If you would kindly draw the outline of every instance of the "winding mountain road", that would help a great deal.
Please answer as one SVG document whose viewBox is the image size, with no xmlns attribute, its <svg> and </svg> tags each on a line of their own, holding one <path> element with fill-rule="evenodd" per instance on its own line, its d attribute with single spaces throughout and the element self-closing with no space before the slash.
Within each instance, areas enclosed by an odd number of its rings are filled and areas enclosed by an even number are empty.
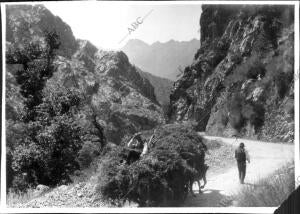
<svg viewBox="0 0 300 214">
<path fill-rule="evenodd" d="M 250 140 L 242 139 L 235 140 L 235 138 L 228 138 L 209 136 L 202 136 L 211 140 L 219 140 L 237 147 L 240 142 L 245 142 L 245 147 L 249 153 L 251 161 L 247 166 L 246 176 L 244 185 L 253 185 L 260 179 L 266 177 L 285 164 L 294 160 L 294 145 L 289 144 L 273 143 Z M 241 189 L 243 185 L 239 184 L 237 165 L 235 165 L 221 174 L 213 174 L 208 169 L 207 176 L 207 185 L 203 190 L 203 194 L 198 194 L 198 187 L 194 185 L 193 189 L 196 194 L 196 197 L 189 195 L 183 205 L 185 207 L 214 207 L 223 206 L 222 204 L 227 196 L 233 195 Z"/>
</svg>

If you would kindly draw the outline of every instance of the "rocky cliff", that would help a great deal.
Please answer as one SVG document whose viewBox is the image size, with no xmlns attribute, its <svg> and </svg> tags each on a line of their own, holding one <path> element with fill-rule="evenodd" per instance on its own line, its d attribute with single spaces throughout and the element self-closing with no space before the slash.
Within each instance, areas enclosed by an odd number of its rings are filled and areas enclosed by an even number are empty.
<svg viewBox="0 0 300 214">
<path fill-rule="evenodd" d="M 194 121 L 197 125 L 198 130 L 205 131 L 210 134 L 230 136 L 237 134 L 248 137 L 289 142 L 293 141 L 294 129 L 294 86 L 293 82 L 294 72 L 294 55 L 293 6 L 271 6 L 211 5 L 203 5 L 200 21 L 201 35 L 201 42 L 200 47 L 195 55 L 193 63 L 185 68 L 183 76 L 176 82 L 170 95 L 171 111 L 171 121 L 183 121 L 187 120 Z"/>
<path fill-rule="evenodd" d="M 162 106 L 168 106 L 170 101 L 169 97 L 170 97 L 171 90 L 173 85 L 173 82 L 168 79 L 156 76 L 137 68 L 137 69 L 141 76 L 149 80 L 152 85 L 153 85 L 155 94 L 157 100 L 160 104 Z"/>
<path fill-rule="evenodd" d="M 41 5 L 32 6 L 28 5 L 18 5 L 16 6 L 7 6 L 7 39 L 6 46 L 8 51 L 12 49 L 17 49 L 21 50 L 27 47 L 23 44 L 36 43 L 41 45 L 45 43 L 45 33 L 54 31 L 58 34 L 61 44 L 56 56 L 55 63 L 58 69 L 47 82 L 45 90 L 54 90 L 57 85 L 80 90 L 88 102 L 85 107 L 87 112 L 90 105 L 96 113 L 96 119 L 104 128 L 105 134 L 108 141 L 118 144 L 125 135 L 129 135 L 140 130 L 146 129 L 150 129 L 159 124 L 165 123 L 162 110 L 157 101 L 155 96 L 154 89 L 149 80 L 141 76 L 134 66 L 130 64 L 126 55 L 122 52 L 110 52 L 99 50 L 88 41 L 79 40 L 74 38 L 71 28 L 58 17 L 54 16 L 51 12 Z M 6 92 L 8 119 L 17 119 L 17 115 L 22 107 L 22 97 L 19 93 L 19 89 L 14 78 L 14 73 L 21 64 L 7 64 L 7 84 Z M 13 62 L 13 58 L 9 61 Z"/>
</svg>

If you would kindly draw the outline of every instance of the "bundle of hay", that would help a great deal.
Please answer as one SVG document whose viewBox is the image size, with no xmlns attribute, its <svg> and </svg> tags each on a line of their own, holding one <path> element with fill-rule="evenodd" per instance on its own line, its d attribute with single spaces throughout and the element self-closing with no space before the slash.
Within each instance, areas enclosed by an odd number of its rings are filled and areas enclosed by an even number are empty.
<svg viewBox="0 0 300 214">
<path fill-rule="evenodd" d="M 99 171 L 99 183 L 97 189 L 105 199 L 109 200 L 121 205 L 126 201 L 132 201 L 139 204 L 139 206 L 166 206 L 175 205 L 175 203 L 182 202 L 188 190 L 189 183 L 201 170 L 204 163 L 204 158 L 206 147 L 201 137 L 191 128 L 181 125 L 165 125 L 158 128 L 152 141 L 151 145 L 149 145 L 149 152 L 138 160 L 130 164 L 127 163 L 126 160 L 129 150 L 128 148 L 120 146 L 115 147 L 108 151 L 102 160 Z M 144 140 L 148 140 L 152 134 L 144 132 L 142 136 Z"/>
</svg>

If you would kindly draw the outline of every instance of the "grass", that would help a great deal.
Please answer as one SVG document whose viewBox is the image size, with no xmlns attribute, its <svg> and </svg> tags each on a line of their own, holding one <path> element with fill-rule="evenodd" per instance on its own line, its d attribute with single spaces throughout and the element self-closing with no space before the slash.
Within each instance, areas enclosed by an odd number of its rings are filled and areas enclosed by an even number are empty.
<svg viewBox="0 0 300 214">
<path fill-rule="evenodd" d="M 289 163 L 284 166 L 266 178 L 260 180 L 254 185 L 246 186 L 238 193 L 234 199 L 238 207 L 276 207 L 280 205 L 284 200 L 288 198 L 289 194 L 295 189 L 294 170 L 294 163 Z"/>
<path fill-rule="evenodd" d="M 10 207 L 18 207 L 23 204 L 25 204 L 36 198 L 40 198 L 41 197 L 46 193 L 50 192 L 54 189 L 51 189 L 51 190 L 41 194 L 37 194 L 34 188 L 30 188 L 25 191 L 27 192 L 17 192 L 10 190 L 9 191 L 7 195 L 7 206 Z M 82 170 L 78 170 L 72 175 L 70 175 L 72 182 L 73 183 L 67 184 L 68 189 L 75 187 L 77 183 L 78 184 L 84 182 L 84 183 L 88 183 L 95 182 L 93 177 L 96 173 L 98 162 L 98 158 L 91 163 L 90 167 Z"/>
<path fill-rule="evenodd" d="M 28 202 L 34 198 L 35 197 L 34 190 L 35 189 L 28 189 L 25 193 L 23 192 L 17 192 L 9 191 L 7 195 L 7 206 L 10 207 L 17 207 L 18 204 L 22 204 Z"/>
</svg>

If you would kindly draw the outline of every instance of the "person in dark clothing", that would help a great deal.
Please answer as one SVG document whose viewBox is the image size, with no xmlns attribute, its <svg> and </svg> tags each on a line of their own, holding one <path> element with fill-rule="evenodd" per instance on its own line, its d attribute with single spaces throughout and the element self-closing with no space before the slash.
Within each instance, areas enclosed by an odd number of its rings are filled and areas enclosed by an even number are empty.
<svg viewBox="0 0 300 214">
<path fill-rule="evenodd" d="M 235 157 L 237 161 L 238 170 L 239 174 L 239 179 L 241 184 L 244 184 L 244 180 L 246 175 L 246 162 L 247 160 L 249 164 L 250 162 L 250 158 L 248 152 L 246 151 L 244 143 L 240 143 L 239 147 L 235 150 Z"/>
</svg>

